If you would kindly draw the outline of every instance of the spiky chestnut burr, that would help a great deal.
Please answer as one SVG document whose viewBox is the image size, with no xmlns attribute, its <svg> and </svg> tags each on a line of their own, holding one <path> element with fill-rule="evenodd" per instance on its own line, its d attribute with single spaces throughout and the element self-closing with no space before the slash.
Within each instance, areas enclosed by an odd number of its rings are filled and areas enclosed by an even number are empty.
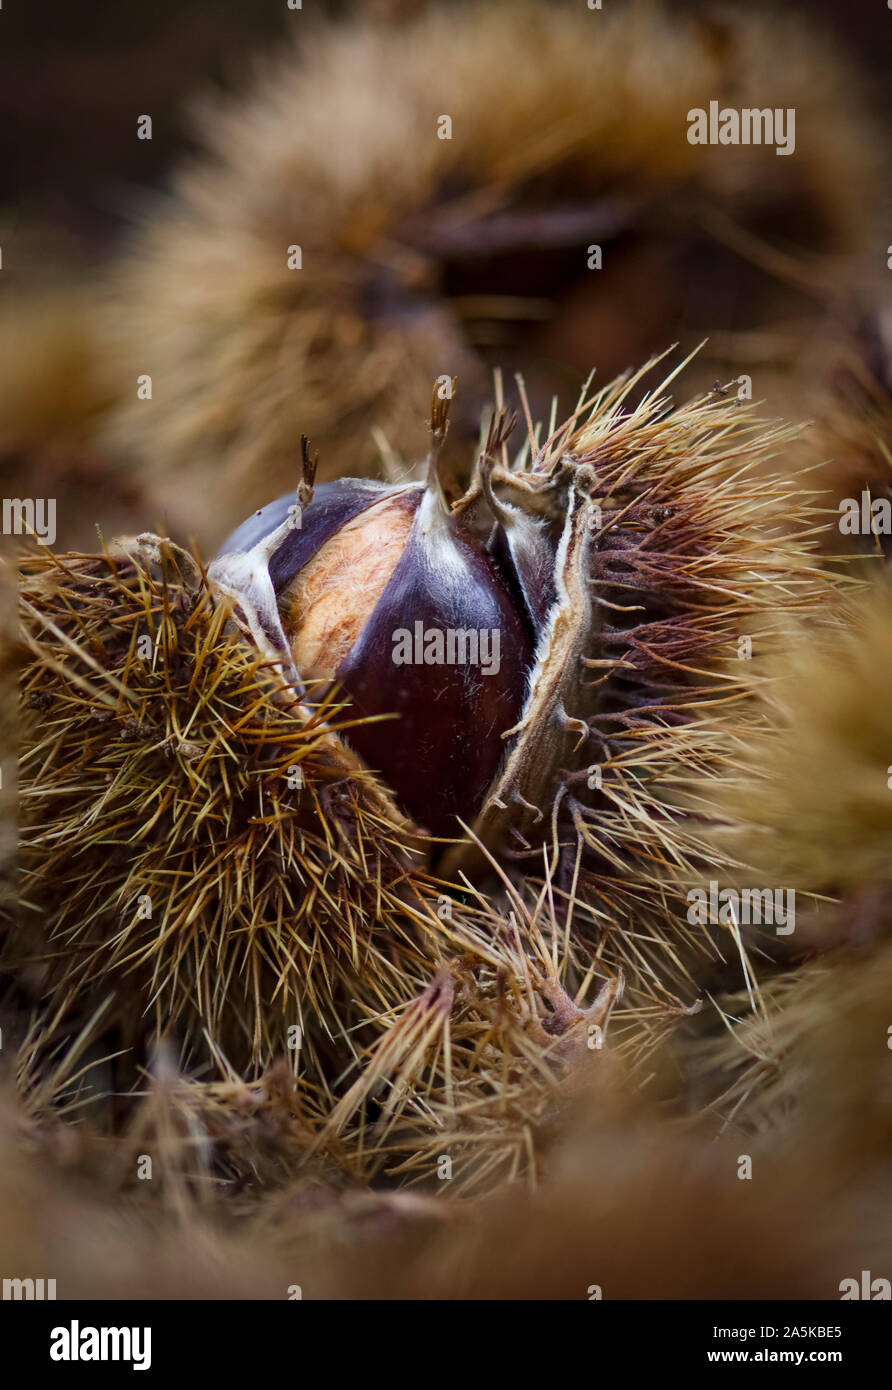
<svg viewBox="0 0 892 1390">
<path fill-rule="evenodd" d="M 304 1028 L 301 1073 L 335 1107 L 352 1095 L 359 1119 L 337 1110 L 359 1152 L 368 1153 L 364 1106 L 384 1083 L 411 1100 L 418 1083 L 417 1125 L 429 1124 L 432 1095 L 445 1122 L 467 1066 L 465 1097 L 474 1114 L 493 1074 L 478 1050 L 514 998 L 534 1017 L 533 997 L 552 998 L 545 1036 L 577 1018 L 559 990 L 585 1005 L 593 961 L 614 980 L 626 975 L 626 999 L 646 1017 L 672 1020 L 696 999 L 698 976 L 714 949 L 673 897 L 673 874 L 698 854 L 702 828 L 674 804 L 676 787 L 693 768 L 708 784 L 722 754 L 713 716 L 744 697 L 737 643 L 742 630 L 767 645 L 776 619 L 815 596 L 805 543 L 790 532 L 801 505 L 794 487 L 767 474 L 767 457 L 788 438 L 722 393 L 675 408 L 660 392 L 631 407 L 641 376 L 613 382 L 512 466 L 494 434 L 468 495 L 440 516 L 452 545 L 451 516 L 486 515 L 487 526 L 467 544 L 477 571 L 509 583 L 517 620 L 540 632 L 520 714 L 508 707 L 489 735 L 502 760 L 472 822 L 476 840 L 460 832 L 435 870 L 442 880 L 466 871 L 461 893 L 430 877 L 419 828 L 355 748 L 358 712 L 347 699 L 300 681 L 276 600 L 275 555 L 301 543 L 301 526 L 267 537 L 265 568 L 254 549 L 229 552 L 207 571 L 165 541 L 143 536 L 120 555 L 40 557 L 26 562 L 22 817 L 24 884 L 31 936 L 17 942 L 45 999 L 48 1041 L 103 1006 L 117 1045 L 140 1045 L 172 1026 L 195 1056 L 217 1041 L 236 1065 L 264 1065 L 282 1048 L 290 1026 Z M 313 526 L 312 465 L 305 453 L 299 500 L 308 536 Z M 534 971 L 524 913 L 540 924 L 543 900 L 550 908 Z M 412 527 L 387 493 L 402 555 Z M 495 886 L 496 898 L 470 896 L 474 876 Z M 554 940 L 566 965 L 546 968 Z M 413 525 L 428 489 L 416 484 Z M 358 1080 L 344 1070 L 368 1052 Z M 539 540 L 548 565 L 528 564 Z"/>
<path fill-rule="evenodd" d="M 17 959 L 43 960 L 35 974 L 53 1013 L 83 1019 L 100 1006 L 128 1044 L 178 1023 L 187 1042 L 207 1031 L 228 1045 L 235 1060 L 267 1058 L 286 1047 L 288 1027 L 303 1028 L 301 1063 L 312 1072 L 344 1017 L 339 983 L 366 972 L 381 991 L 393 977 L 388 921 L 406 934 L 435 893 L 412 875 L 411 826 L 340 740 L 338 706 L 324 701 L 310 709 L 294 700 L 264 655 L 226 630 L 229 608 L 188 555 L 148 534 L 114 555 L 27 559 L 22 595 L 28 657 L 23 675 L 21 811 L 24 929 L 10 945 Z"/>
<path fill-rule="evenodd" d="M 540 447 L 532 436 L 512 466 L 505 447 L 512 423 L 503 410 L 495 414 L 466 492 L 449 504 L 437 468 L 449 407 L 435 387 L 426 480 L 387 485 L 347 479 L 322 487 L 306 510 L 288 495 L 255 513 L 224 543 L 209 576 L 231 593 L 291 672 L 336 682 L 361 718 L 397 717 L 397 722 L 361 723 L 345 736 L 422 828 L 436 835 L 461 837 L 460 821 L 471 821 L 472 835 L 441 859 L 450 872 L 482 862 L 481 852 L 527 854 L 546 839 L 575 853 L 581 841 L 610 858 L 590 817 L 610 823 L 615 786 L 634 747 L 642 769 L 655 736 L 680 754 L 691 710 L 717 694 L 701 662 L 731 657 L 743 616 L 778 606 L 770 588 L 773 571 L 786 571 L 793 588 L 814 583 L 797 538 L 780 545 L 775 514 L 785 489 L 736 466 L 786 436 L 759 432 L 738 405 L 717 395 L 673 413 L 659 392 L 631 411 L 626 404 L 640 377 L 615 384 L 584 405 Z M 479 672 L 466 641 L 447 650 L 445 635 L 456 630 L 481 650 L 486 629 L 503 661 L 489 679 Z M 661 823 L 666 813 L 652 805 L 645 821 Z M 639 808 L 648 801 L 646 776 L 636 792 Z M 736 567 L 751 546 L 746 578 Z"/>
<path fill-rule="evenodd" d="M 45 1099 L 54 1068 L 66 1093 L 85 1070 L 76 1059 L 91 1046 L 111 1055 L 112 1086 L 120 1095 L 138 1084 L 159 1035 L 173 1035 L 186 1062 L 219 1067 L 220 1050 L 239 1069 L 256 1073 L 282 1052 L 299 1073 L 302 1107 L 326 1122 L 325 1151 L 335 1162 L 368 1174 L 387 1160 L 382 1147 L 370 1143 L 368 1109 L 384 1101 L 392 1121 L 407 1108 L 427 1136 L 433 1103 L 441 1110 L 458 1092 L 496 1106 L 488 1049 L 531 1069 L 534 1092 L 563 1060 L 572 1030 L 585 1047 L 590 969 L 567 958 L 558 973 L 536 927 L 505 930 L 500 911 L 481 898 L 465 906 L 427 875 L 407 820 L 341 739 L 350 717 L 331 700 L 302 701 L 237 626 L 243 616 L 188 556 L 165 540 L 143 534 L 112 554 L 27 557 L 24 563 L 20 919 L 3 942 L 0 976 L 15 986 L 36 1023 L 28 1047 L 29 1088 Z M 578 1008 L 565 995 L 582 991 Z"/>
</svg>

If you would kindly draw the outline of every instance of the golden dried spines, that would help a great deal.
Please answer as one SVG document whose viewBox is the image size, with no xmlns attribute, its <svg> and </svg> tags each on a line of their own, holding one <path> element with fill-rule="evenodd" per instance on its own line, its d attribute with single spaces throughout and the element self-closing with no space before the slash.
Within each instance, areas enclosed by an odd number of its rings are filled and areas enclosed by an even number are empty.
<svg viewBox="0 0 892 1390">
<path fill-rule="evenodd" d="M 297 700 L 279 672 L 238 629 L 238 610 L 208 583 L 200 566 L 168 543 L 145 534 L 122 554 L 27 558 L 22 591 L 26 655 L 22 686 L 22 925 L 6 945 L 3 965 L 39 1009 L 29 1048 L 27 1091 L 40 1091 L 60 1040 L 78 1032 L 86 1048 L 99 1039 L 111 1054 L 117 1090 L 134 1087 L 139 1062 L 164 1035 L 193 1064 L 215 1062 L 221 1049 L 242 1075 L 256 1074 L 283 1053 L 299 1073 L 303 1100 L 326 1152 L 368 1174 L 392 1159 L 369 1135 L 370 1115 L 385 1099 L 397 1118 L 406 1104 L 421 1123 L 435 1083 L 443 1104 L 496 1016 L 510 1033 L 513 1015 L 549 1011 L 519 983 L 527 935 L 501 940 L 499 910 L 428 876 L 415 830 L 341 739 L 353 717 L 340 703 Z M 464 1017 L 462 1049 L 437 1053 L 436 1034 L 407 1051 L 386 1041 L 395 1028 L 401 1037 L 439 979 L 438 1019 L 448 1030 Z M 463 1090 L 492 1097 L 488 1065 Z M 61 1091 L 49 1108 L 72 1098 L 67 1075 Z M 498 1033 L 485 1055 L 499 1055 Z M 583 986 L 587 967 L 572 967 Z"/>
<path fill-rule="evenodd" d="M 581 574 L 571 595 L 572 563 L 564 570 L 563 591 L 539 650 L 528 702 L 498 788 L 473 828 L 492 846 L 504 826 L 511 834 L 499 842 L 516 852 L 551 828 L 554 812 L 571 832 L 561 837 L 573 858 L 578 836 L 619 870 L 627 852 L 637 861 L 630 877 L 638 883 L 650 879 L 645 864 L 662 865 L 691 856 L 694 837 L 673 825 L 674 779 L 692 759 L 702 779 L 716 774 L 716 757 L 707 723 L 712 710 L 744 698 L 747 686 L 740 643 L 768 650 L 784 610 L 808 609 L 827 585 L 810 561 L 808 497 L 768 471 L 769 460 L 795 433 L 783 427 L 764 425 L 733 398 L 712 397 L 672 409 L 659 390 L 634 409 L 627 404 L 632 381 L 611 386 L 539 452 L 533 471 L 546 466 L 549 450 L 572 465 L 591 515 L 569 528 L 567 558 L 582 546 Z M 550 780 L 532 782 L 524 747 L 552 748 Z"/>
<path fill-rule="evenodd" d="M 142 535 L 122 555 L 45 557 L 26 561 L 23 593 L 28 641 L 23 807 L 31 947 L 47 1009 L 45 1047 L 59 1018 L 86 1020 L 106 998 L 117 1045 L 142 1047 L 169 1029 L 195 1060 L 219 1045 L 238 1067 L 265 1067 L 299 1029 L 301 1076 L 316 1094 L 319 1145 L 339 1144 L 367 1173 L 403 1161 L 413 1144 L 425 1173 L 437 1130 L 458 1125 L 468 1190 L 517 1168 L 528 1130 L 500 1128 L 498 1075 L 515 1074 L 517 1107 L 542 1114 L 602 988 L 625 993 L 612 1023 L 641 1055 L 697 1002 L 703 976 L 724 953 L 722 941 L 687 923 L 679 884 L 703 855 L 727 862 L 706 840 L 706 808 L 728 751 L 723 721 L 748 699 L 738 641 L 770 648 L 789 611 L 812 607 L 825 582 L 810 568 L 807 505 L 765 468 L 789 436 L 721 393 L 670 410 L 663 388 L 634 406 L 635 378 L 607 388 L 511 466 L 482 453 L 481 474 L 452 513 L 469 524 L 488 492 L 501 526 L 513 525 L 510 511 L 551 518 L 561 561 L 554 601 L 578 649 L 578 664 L 557 662 L 543 634 L 539 665 L 557 675 L 559 700 L 530 701 L 510 749 L 558 718 L 560 741 L 533 798 L 495 804 L 443 881 L 429 876 L 425 843 L 385 785 L 349 747 L 358 712 L 338 697 L 288 681 L 285 648 L 258 641 L 249 594 L 227 580 L 224 554 L 210 570 L 155 536 Z M 531 583 L 529 536 L 504 551 Z M 579 583 L 568 585 L 574 539 L 580 548 Z M 319 492 L 307 502 L 305 536 L 310 538 Z M 697 779 L 694 810 L 684 798 Z"/>
<path fill-rule="evenodd" d="M 342 714 L 332 702 L 318 710 L 284 701 L 282 678 L 264 656 L 227 632 L 228 605 L 215 602 L 200 574 L 195 588 L 169 547 L 161 547 L 162 573 L 111 555 L 28 561 L 23 596 L 30 657 L 22 680 L 26 737 L 22 791 L 24 897 L 44 918 L 48 981 L 57 998 L 105 987 L 162 1026 L 171 1020 L 227 1037 L 234 1029 L 243 1056 L 264 1057 L 285 1045 L 287 1026 L 301 1026 L 310 1052 L 324 1034 L 339 969 L 351 975 L 372 969 L 376 930 L 392 913 L 411 915 L 409 824 L 336 737 Z M 385 978 L 393 968 L 381 957 Z"/>
<path fill-rule="evenodd" d="M 657 1017 L 692 1006 L 706 961 L 722 957 L 723 942 L 689 925 L 680 884 L 706 856 L 726 865 L 720 851 L 707 846 L 703 810 L 724 775 L 724 726 L 749 697 L 748 658 L 771 651 L 790 613 L 812 610 L 832 585 L 812 564 L 810 497 L 770 472 L 771 463 L 796 434 L 788 427 L 763 423 L 734 397 L 720 392 L 675 408 L 665 394 L 675 373 L 635 406 L 643 372 L 605 388 L 541 443 L 535 431 L 512 467 L 502 450 L 504 428 L 482 449 L 470 487 L 449 514 L 458 534 L 476 526 L 499 564 L 512 570 L 515 599 L 532 623 L 536 644 L 520 719 L 483 729 L 504 755 L 467 836 L 460 835 L 461 805 L 449 805 L 458 842 L 437 855 L 437 873 L 487 882 L 507 871 L 513 881 L 547 870 L 558 918 L 616 974 L 625 973 L 629 1002 Z M 393 570 L 375 604 L 386 608 L 388 623 L 368 624 L 350 657 L 351 671 L 388 671 L 381 711 L 401 713 L 395 747 L 452 749 L 456 731 L 437 718 L 438 666 L 420 668 L 425 698 L 413 698 L 406 723 L 404 672 L 390 663 L 389 634 L 395 623 L 411 627 L 415 614 L 411 582 L 386 606 Z M 324 556 L 338 500 L 368 516 L 399 488 L 341 479 L 311 503 L 299 535 L 268 544 L 261 558 L 278 585 L 286 645 L 301 647 L 300 616 L 288 597 L 315 555 Z M 287 497 L 246 522 L 212 567 L 222 573 L 242 534 L 249 544 L 274 525 Z M 352 593 L 351 558 L 340 550 L 344 595 Z M 374 762 L 389 782 L 387 739 Z M 405 483 L 401 490 L 416 499 L 427 494 L 424 483 Z M 413 809 L 420 823 L 429 823 L 423 798 Z M 431 753 L 410 755 L 424 765 Z"/>
</svg>

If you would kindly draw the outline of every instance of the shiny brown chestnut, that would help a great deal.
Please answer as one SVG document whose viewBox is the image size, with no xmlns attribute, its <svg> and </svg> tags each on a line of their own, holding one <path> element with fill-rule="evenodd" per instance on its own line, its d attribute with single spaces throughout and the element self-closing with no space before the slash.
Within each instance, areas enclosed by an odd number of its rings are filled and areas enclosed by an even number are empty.
<svg viewBox="0 0 892 1390">
<path fill-rule="evenodd" d="M 292 682 L 334 681 L 350 700 L 350 717 L 386 716 L 349 727 L 345 739 L 386 782 L 405 811 L 433 836 L 455 836 L 460 830 L 456 817 L 472 822 L 495 789 L 516 742 L 517 729 L 531 698 L 538 652 L 558 605 L 557 560 L 572 505 L 574 468 L 554 459 L 545 473 L 511 471 L 500 463 L 514 420 L 496 411 L 469 487 L 456 503 L 447 501 L 438 463 L 446 431 L 451 387 L 439 387 L 433 397 L 430 450 L 425 480 L 391 484 L 347 478 L 313 488 L 313 467 L 304 448 L 303 482 L 297 494 L 279 498 L 253 515 L 227 539 L 211 569 L 211 577 L 246 607 L 256 634 L 283 663 Z"/>
</svg>

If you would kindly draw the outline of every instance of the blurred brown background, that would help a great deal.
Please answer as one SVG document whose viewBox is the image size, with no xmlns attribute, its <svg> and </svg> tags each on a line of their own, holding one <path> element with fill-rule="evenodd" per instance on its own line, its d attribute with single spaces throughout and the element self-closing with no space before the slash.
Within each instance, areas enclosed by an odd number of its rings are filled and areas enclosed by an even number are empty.
<svg viewBox="0 0 892 1390">
<path fill-rule="evenodd" d="M 171 164 L 189 148 L 188 99 L 207 84 L 238 91 L 256 56 L 316 18 L 360 12 L 386 15 L 421 8 L 412 0 L 306 0 L 300 13 L 287 9 L 286 0 L 155 0 L 148 6 L 91 0 L 75 5 L 60 0 L 5 0 L 0 18 L 0 213 L 51 223 L 82 243 L 83 253 L 101 255 L 115 239 L 141 190 L 162 187 Z M 862 70 L 869 105 L 881 118 L 892 112 L 892 13 L 883 0 L 781 0 L 772 7 L 781 15 L 802 15 L 809 27 L 826 30 Z M 715 4 L 708 0 L 671 0 L 675 11 L 710 16 L 753 11 L 749 3 Z M 154 115 L 153 141 L 134 140 L 134 116 L 145 111 Z M 625 0 L 604 0 L 605 6 L 623 6 Z"/>
<path fill-rule="evenodd" d="M 426 247 L 430 284 L 392 284 L 392 272 L 375 272 L 381 249 L 368 229 L 344 231 L 353 214 L 352 191 L 329 219 L 314 201 L 302 226 L 331 253 L 326 279 L 317 253 L 303 323 L 273 273 L 254 299 L 237 284 L 271 262 L 277 191 L 291 214 L 307 195 L 306 160 L 313 153 L 299 112 L 277 132 L 280 147 L 294 137 L 295 176 L 282 150 L 268 185 L 247 189 L 244 169 L 216 197 L 234 215 L 204 229 L 217 257 L 163 250 L 163 239 L 141 243 L 139 266 L 118 294 L 114 327 L 102 318 L 107 267 L 126 259 L 142 222 L 163 223 L 174 174 L 199 147 L 193 135 L 195 102 L 212 91 L 236 95 L 246 140 L 257 139 L 251 90 L 260 61 L 329 22 L 359 15 L 385 24 L 454 7 L 451 0 L 309 0 L 296 12 L 283 0 L 160 0 L 151 6 L 8 0 L 0 12 L 0 472 L 4 489 L 59 498 L 60 546 L 93 546 L 97 522 L 107 535 L 151 526 L 213 550 L 246 513 L 292 485 L 299 433 L 309 433 L 322 458 L 320 477 L 380 471 L 375 428 L 405 461 L 419 457 L 431 379 L 446 366 L 460 381 L 449 445 L 466 465 L 492 394 L 492 368 L 525 372 L 535 418 L 546 418 L 554 394 L 565 410 L 593 365 L 600 384 L 677 343 L 685 355 L 709 340 L 680 388 L 686 396 L 755 371 L 754 393 L 770 413 L 800 420 L 818 415 L 838 357 L 879 299 L 890 195 L 878 153 L 891 114 L 892 13 L 882 0 L 717 4 L 710 0 L 663 0 L 662 8 L 690 25 L 732 102 L 757 50 L 753 90 L 767 103 L 772 57 L 802 101 L 798 157 L 745 164 L 716 150 L 672 173 L 678 152 L 655 117 L 662 80 L 672 83 L 666 29 L 627 27 L 653 63 L 636 117 L 644 124 L 619 154 L 633 174 L 612 182 L 611 161 L 628 136 L 610 126 L 612 93 L 588 92 L 594 130 L 584 166 L 575 167 L 572 138 L 542 182 L 517 180 L 506 205 L 519 214 L 578 201 L 620 207 L 603 276 L 578 275 L 578 248 L 530 246 L 521 254 L 487 254 L 483 235 L 459 255 Z M 407 129 L 384 216 L 388 236 L 403 246 L 416 211 L 435 234 L 457 173 L 444 159 L 440 179 L 415 209 L 401 191 L 419 134 Z M 481 182 L 498 183 L 517 143 L 571 128 L 579 110 L 545 110 L 529 100 L 522 132 L 506 134 Z M 504 55 L 504 30 L 493 58 L 502 84 L 475 109 L 474 130 L 498 109 L 535 48 Z M 151 414 L 134 400 L 133 382 L 152 360 L 157 401 Z M 353 99 L 351 72 L 340 91 L 317 92 L 327 122 Z M 253 342 L 270 304 L 277 304 L 259 372 L 253 373 Z M 365 87 L 397 85 L 396 70 L 380 52 Z M 503 323 L 476 322 L 487 297 L 515 304 Z M 572 11 L 588 34 L 585 0 L 548 0 L 544 12 Z M 220 322 L 242 325 L 230 359 L 218 352 Z M 313 312 L 332 316 L 328 357 L 313 335 Z M 464 39 L 445 62 L 460 94 Z M 298 361 L 295 341 L 313 362 L 287 376 L 281 363 Z M 377 137 L 369 122 L 364 166 L 373 167 Z M 458 172 L 474 185 L 472 140 Z M 613 16 L 635 9 L 632 0 L 603 0 Z M 650 161 L 667 184 L 652 202 Z M 836 90 L 835 58 L 856 80 Z M 153 117 L 152 140 L 135 135 L 142 114 Z M 521 297 L 548 309 L 527 321 Z M 829 50 L 807 51 L 814 36 L 829 38 Z M 690 150 L 672 116 L 672 141 Z M 184 308 L 183 286 L 202 310 Z M 492 6 L 467 3 L 473 19 Z M 388 31 L 384 54 L 398 47 Z"/>
</svg>

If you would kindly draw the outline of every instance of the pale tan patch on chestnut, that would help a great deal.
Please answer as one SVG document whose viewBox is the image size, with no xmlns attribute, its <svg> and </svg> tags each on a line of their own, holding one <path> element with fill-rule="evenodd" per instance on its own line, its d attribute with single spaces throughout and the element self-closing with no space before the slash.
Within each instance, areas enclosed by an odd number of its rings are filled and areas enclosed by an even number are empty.
<svg viewBox="0 0 892 1390">
<path fill-rule="evenodd" d="M 338 666 L 348 655 L 388 583 L 405 548 L 414 517 L 402 500 L 388 499 L 361 513 L 326 542 L 281 594 L 279 605 L 297 671 L 306 679 L 332 678 Z"/>
</svg>

